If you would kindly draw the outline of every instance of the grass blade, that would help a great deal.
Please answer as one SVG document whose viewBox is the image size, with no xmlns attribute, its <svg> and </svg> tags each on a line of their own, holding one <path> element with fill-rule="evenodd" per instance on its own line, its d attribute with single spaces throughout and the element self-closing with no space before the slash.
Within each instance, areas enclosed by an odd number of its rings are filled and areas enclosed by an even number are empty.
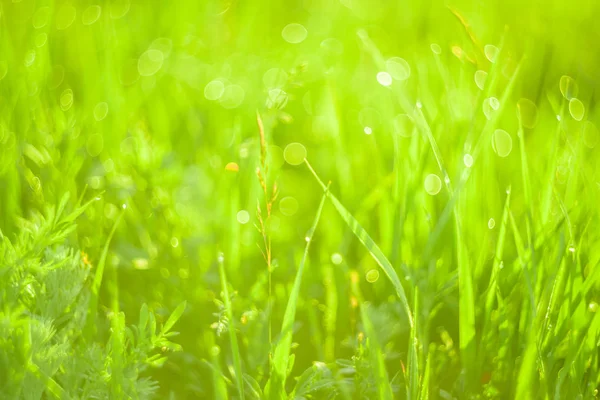
<svg viewBox="0 0 600 400">
<path fill-rule="evenodd" d="M 287 375 L 292 336 L 292 330 L 296 312 L 303 272 L 308 258 L 309 247 L 318 224 L 328 191 L 326 187 L 326 192 L 323 196 L 319 205 L 314 221 L 306 238 L 307 241 L 302 259 L 299 266 L 285 312 L 281 330 L 282 336 L 275 349 L 271 365 L 271 376 L 265 387 L 265 392 L 268 399 L 282 399 L 286 397 L 285 388 L 285 383 Z"/>
<path fill-rule="evenodd" d="M 405 291 L 396 272 L 390 262 L 368 234 L 351 214 L 331 192 L 327 192 L 328 197 L 330 198 L 334 206 L 355 235 L 366 248 L 377 263 L 380 266 L 391 282 L 407 314 L 411 328 L 414 323 L 412 313 L 406 295 Z M 324 190 L 327 191 L 327 187 L 320 179 L 306 158 L 305 162 L 315 178 Z"/>
<path fill-rule="evenodd" d="M 229 323 L 228 330 L 234 366 L 236 386 L 241 400 L 245 400 L 244 391 L 244 385 L 240 351 L 235 330 L 235 326 L 230 298 L 228 288 L 228 284 L 225 271 L 224 262 L 224 257 L 221 252 L 218 257 L 218 263 L 225 310 Z"/>
<path fill-rule="evenodd" d="M 361 292 L 359 286 L 359 274 L 355 271 L 351 271 L 351 278 L 352 292 L 357 299 L 360 307 L 361 318 L 365 331 L 367 337 L 369 341 L 369 354 L 372 359 L 372 365 L 375 370 L 375 375 L 378 397 L 381 400 L 389 400 L 393 399 L 393 393 L 385 366 L 384 351 L 377 338 L 375 326 L 373 324 L 365 307 Z"/>
<path fill-rule="evenodd" d="M 97 266 L 96 271 L 92 285 L 85 330 L 85 335 L 87 339 L 90 339 L 96 331 L 96 317 L 98 305 L 99 292 L 103 276 L 110 243 L 123 216 L 125 211 L 124 208 L 117 218 L 109 234 L 103 249 Z"/>
</svg>

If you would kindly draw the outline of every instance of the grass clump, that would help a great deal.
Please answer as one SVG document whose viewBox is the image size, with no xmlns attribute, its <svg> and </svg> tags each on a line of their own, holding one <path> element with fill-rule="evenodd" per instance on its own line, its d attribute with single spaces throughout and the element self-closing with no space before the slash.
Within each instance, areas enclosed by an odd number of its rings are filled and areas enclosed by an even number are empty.
<svg viewBox="0 0 600 400">
<path fill-rule="evenodd" d="M 600 9 L 594 2 L 566 1 L 473 4 L 460 0 L 441 2 L 315 1 L 181 1 L 152 4 L 123 0 L 92 3 L 22 0 L 0 3 L 0 398 L 23 398 L 412 399 L 585 399 L 598 397 L 600 320 L 599 181 L 600 117 L 597 104 L 597 35 L 593 19 Z M 65 194 L 94 199 L 85 205 Z"/>
</svg>

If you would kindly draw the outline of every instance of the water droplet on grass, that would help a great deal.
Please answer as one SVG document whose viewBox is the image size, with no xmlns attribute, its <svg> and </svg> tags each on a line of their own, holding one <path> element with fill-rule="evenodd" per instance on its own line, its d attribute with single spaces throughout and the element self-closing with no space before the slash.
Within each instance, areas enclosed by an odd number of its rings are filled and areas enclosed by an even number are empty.
<svg viewBox="0 0 600 400">
<path fill-rule="evenodd" d="M 441 180 L 439 176 L 435 174 L 430 174 L 425 178 L 424 185 L 425 191 L 430 195 L 436 195 L 440 192 L 442 185 L 442 184 Z"/>
<path fill-rule="evenodd" d="M 477 86 L 480 90 L 483 90 L 485 86 L 486 78 L 487 80 L 488 73 L 482 70 L 477 70 L 474 75 L 474 79 Z"/>
<path fill-rule="evenodd" d="M 299 165 L 305 161 L 303 160 L 307 157 L 307 152 L 305 146 L 300 143 L 295 142 L 287 145 L 284 150 L 284 157 L 285 161 L 292 165 Z"/>
<path fill-rule="evenodd" d="M 379 278 L 379 271 L 376 269 L 370 269 L 366 274 L 366 278 L 367 282 L 371 283 L 375 283 Z"/>
<path fill-rule="evenodd" d="M 497 111 L 499 109 L 500 105 L 499 100 L 495 97 L 491 97 L 488 99 L 491 107 L 494 111 Z"/>
<path fill-rule="evenodd" d="M 364 130 L 363 130 L 365 134 L 370 135 L 372 134 L 372 128 L 368 126 L 364 127 Z"/>
<path fill-rule="evenodd" d="M 521 98 L 517 104 L 517 113 L 522 126 L 529 129 L 533 129 L 537 123 L 537 106 L 530 100 L 525 98 Z"/>
<path fill-rule="evenodd" d="M 383 86 L 389 87 L 392 83 L 392 76 L 387 72 L 382 71 L 377 74 L 377 81 Z"/>
<path fill-rule="evenodd" d="M 571 245 L 568 248 L 569 252 L 574 253 L 576 250 L 575 246 Z"/>
<path fill-rule="evenodd" d="M 218 100 L 224 94 L 225 87 L 222 81 L 218 80 L 213 80 L 206 85 L 204 89 L 204 95 L 206 99 L 211 101 Z"/>
<path fill-rule="evenodd" d="M 509 133 L 501 129 L 496 129 L 492 137 L 492 146 L 497 155 L 501 157 L 507 157 L 510 153 L 512 149 L 512 139 Z"/>
<path fill-rule="evenodd" d="M 388 72 L 394 79 L 402 81 L 408 79 L 411 74 L 411 70 L 410 66 L 407 61 L 402 58 L 398 57 L 392 57 L 386 61 L 386 69 Z"/>
<path fill-rule="evenodd" d="M 442 51 L 441 47 L 437 44 L 436 43 L 432 43 L 430 46 L 431 51 L 435 54 L 438 55 L 440 55 Z"/>
<path fill-rule="evenodd" d="M 472 167 L 474 161 L 472 155 L 468 154 L 465 154 L 463 158 L 463 162 L 466 167 L 468 168 Z"/>
<path fill-rule="evenodd" d="M 139 75 L 144 76 L 151 76 L 157 73 L 161 68 L 163 64 L 164 60 L 164 56 L 162 52 L 158 50 L 154 49 L 149 49 L 141 55 L 138 61 L 138 71 Z"/>
<path fill-rule="evenodd" d="M 571 77 L 567 75 L 563 75 L 560 79 L 559 86 L 560 91 L 565 99 L 570 100 L 578 95 L 578 86 L 575 80 Z"/>
<path fill-rule="evenodd" d="M 278 88 L 270 89 L 267 96 L 266 104 L 267 108 L 272 109 L 277 109 L 279 110 L 284 108 L 287 104 L 289 96 L 286 92 Z"/>
<path fill-rule="evenodd" d="M 295 215 L 299 207 L 298 202 L 294 197 L 289 196 L 281 199 L 279 203 L 279 208 L 281 213 L 286 216 L 290 216 Z"/>
<path fill-rule="evenodd" d="M 497 59 L 499 53 L 499 49 L 495 46 L 490 44 L 488 44 L 484 46 L 484 53 L 486 57 L 490 62 L 494 63 Z"/>
<path fill-rule="evenodd" d="M 495 222 L 494 218 L 490 218 L 487 225 L 490 230 L 494 228 L 495 226 Z"/>
<path fill-rule="evenodd" d="M 26 53 L 24 62 L 25 66 L 29 67 L 30 66 L 34 63 L 36 58 L 36 54 L 35 50 L 30 50 Z"/>
<path fill-rule="evenodd" d="M 82 14 L 82 23 L 85 25 L 90 25 L 94 23 L 100 18 L 101 12 L 101 7 L 98 5 L 90 5 L 90 6 L 86 8 Z"/>
<path fill-rule="evenodd" d="M 96 121 L 100 121 L 104 119 L 108 113 L 108 104 L 105 102 L 100 102 L 95 106 L 94 111 L 94 117 Z"/>
<path fill-rule="evenodd" d="M 59 8 L 55 16 L 56 26 L 57 30 L 64 30 L 68 28 L 72 25 L 76 18 L 76 11 L 75 7 L 69 4 L 65 4 L 60 8 Z"/>
<path fill-rule="evenodd" d="M 239 210 L 236 216 L 237 221 L 241 224 L 245 224 L 249 222 L 250 218 L 250 215 L 248 211 L 244 210 Z"/>
<path fill-rule="evenodd" d="M 331 262 L 336 265 L 340 265 L 342 263 L 343 259 L 342 255 L 338 253 L 335 253 L 331 255 Z"/>
<path fill-rule="evenodd" d="M 40 33 L 35 37 L 34 42 L 36 46 L 36 47 L 40 48 L 44 46 L 47 42 L 47 34 L 45 33 Z"/>
<path fill-rule="evenodd" d="M 283 69 L 277 68 L 270 68 L 263 76 L 263 82 L 267 88 L 283 88 L 287 83 L 288 79 L 288 75 Z"/>
<path fill-rule="evenodd" d="M 593 313 L 597 312 L 598 308 L 598 303 L 594 301 L 591 301 L 588 306 L 588 310 Z"/>
<path fill-rule="evenodd" d="M 594 148 L 598 144 L 600 137 L 600 133 L 598 129 L 593 122 L 589 121 L 585 121 L 583 129 L 583 141 L 585 145 L 589 148 Z"/>
<path fill-rule="evenodd" d="M 32 20 L 32 24 L 34 28 L 39 29 L 44 27 L 48 23 L 50 16 L 51 12 L 50 7 L 46 6 L 42 7 L 40 7 L 35 13 L 33 16 Z"/>
<path fill-rule="evenodd" d="M 300 24 L 296 23 L 292 23 L 285 26 L 282 31 L 281 35 L 285 41 L 292 44 L 296 44 L 300 43 L 306 39 L 308 32 L 304 26 Z"/>
<path fill-rule="evenodd" d="M 62 93 L 60 97 L 60 104 L 62 111 L 66 111 L 71 108 L 71 107 L 73 103 L 73 91 L 70 89 L 65 89 Z"/>
<path fill-rule="evenodd" d="M 569 104 L 569 111 L 573 119 L 580 121 L 583 119 L 585 112 L 585 107 L 582 102 L 578 99 L 574 97 L 570 99 Z"/>
<path fill-rule="evenodd" d="M 179 241 L 177 237 L 172 237 L 170 241 L 171 246 L 175 248 L 179 246 Z"/>
<path fill-rule="evenodd" d="M 224 262 L 224 254 L 221 252 L 219 252 L 217 258 L 217 259 L 220 263 Z"/>
</svg>

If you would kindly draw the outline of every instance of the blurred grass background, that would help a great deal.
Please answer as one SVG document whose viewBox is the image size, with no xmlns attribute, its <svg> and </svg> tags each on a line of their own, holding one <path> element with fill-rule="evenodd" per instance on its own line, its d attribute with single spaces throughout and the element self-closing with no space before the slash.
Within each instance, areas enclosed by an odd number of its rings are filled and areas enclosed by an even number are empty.
<svg viewBox="0 0 600 400">
<path fill-rule="evenodd" d="M 65 192 L 100 197 L 80 219 L 75 240 L 94 264 L 123 203 L 128 206 L 109 251 L 108 267 L 117 271 L 121 309 L 134 320 L 143 301 L 163 317 L 184 299 L 189 305 L 178 327 L 184 352 L 173 354 L 164 367 L 151 373 L 159 380 L 161 397 L 206 398 L 224 396 L 217 382 L 233 382 L 233 356 L 227 339 L 217 255 L 223 253 L 244 372 L 263 387 L 269 375 L 270 333 L 276 343 L 291 287 L 323 191 L 304 165 L 291 165 L 285 146 L 300 142 L 318 174 L 382 249 L 400 277 L 418 320 L 419 386 L 427 382 L 430 398 L 589 398 L 597 394 L 600 367 L 598 363 L 599 240 L 598 115 L 595 99 L 600 59 L 600 34 L 595 25 L 600 7 L 593 1 L 310 1 L 7 1 L 0 8 L 0 230 L 9 237 L 19 230 L 17 218 L 58 201 Z M 295 362 L 290 375 L 295 378 L 317 361 L 340 366 L 363 352 L 364 330 L 349 272 L 357 270 L 368 309 L 397 399 L 407 397 L 405 375 L 411 329 L 391 285 L 328 201 L 314 237 L 302 283 L 294 329 Z M 265 213 L 265 197 L 255 170 L 262 165 L 257 111 L 262 118 L 267 146 L 269 191 L 276 181 L 279 194 L 265 228 L 273 245 L 272 301 L 256 205 Z M 408 64 L 388 87 L 376 78 L 391 57 L 400 57 Z M 512 139 L 505 158 L 492 145 L 496 128 L 506 131 Z M 368 382 L 348 393 L 351 398 L 376 398 Z M 426 177 L 436 174 L 441 187 L 428 194 Z M 560 92 L 561 76 L 571 89 L 577 84 L 577 94 Z M 477 87 L 476 71 L 486 71 L 485 86 Z M 573 96 L 585 107 L 581 113 L 569 107 Z M 109 305 L 109 292 L 102 286 L 101 307 Z M 302 29 L 285 34 L 288 24 L 302 24 Z M 235 385 L 227 383 L 224 389 L 236 397 Z M 419 309 L 414 309 L 415 288 L 419 288 Z M 473 330 L 468 344 L 461 329 Z M 486 105 L 492 97 L 499 99 L 499 107 Z M 465 153 L 473 156 L 472 166 L 466 166 Z M 473 288 L 461 290 L 467 276 Z"/>
</svg>

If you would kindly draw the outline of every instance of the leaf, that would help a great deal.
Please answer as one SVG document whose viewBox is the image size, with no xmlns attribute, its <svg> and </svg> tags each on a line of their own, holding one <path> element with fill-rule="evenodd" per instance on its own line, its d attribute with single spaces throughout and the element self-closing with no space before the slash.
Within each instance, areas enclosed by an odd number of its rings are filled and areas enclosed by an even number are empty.
<svg viewBox="0 0 600 400">
<path fill-rule="evenodd" d="M 187 305 L 186 301 L 181 302 L 172 313 L 163 326 L 162 331 L 161 331 L 163 335 L 169 331 L 180 318 L 185 310 Z"/>
</svg>

